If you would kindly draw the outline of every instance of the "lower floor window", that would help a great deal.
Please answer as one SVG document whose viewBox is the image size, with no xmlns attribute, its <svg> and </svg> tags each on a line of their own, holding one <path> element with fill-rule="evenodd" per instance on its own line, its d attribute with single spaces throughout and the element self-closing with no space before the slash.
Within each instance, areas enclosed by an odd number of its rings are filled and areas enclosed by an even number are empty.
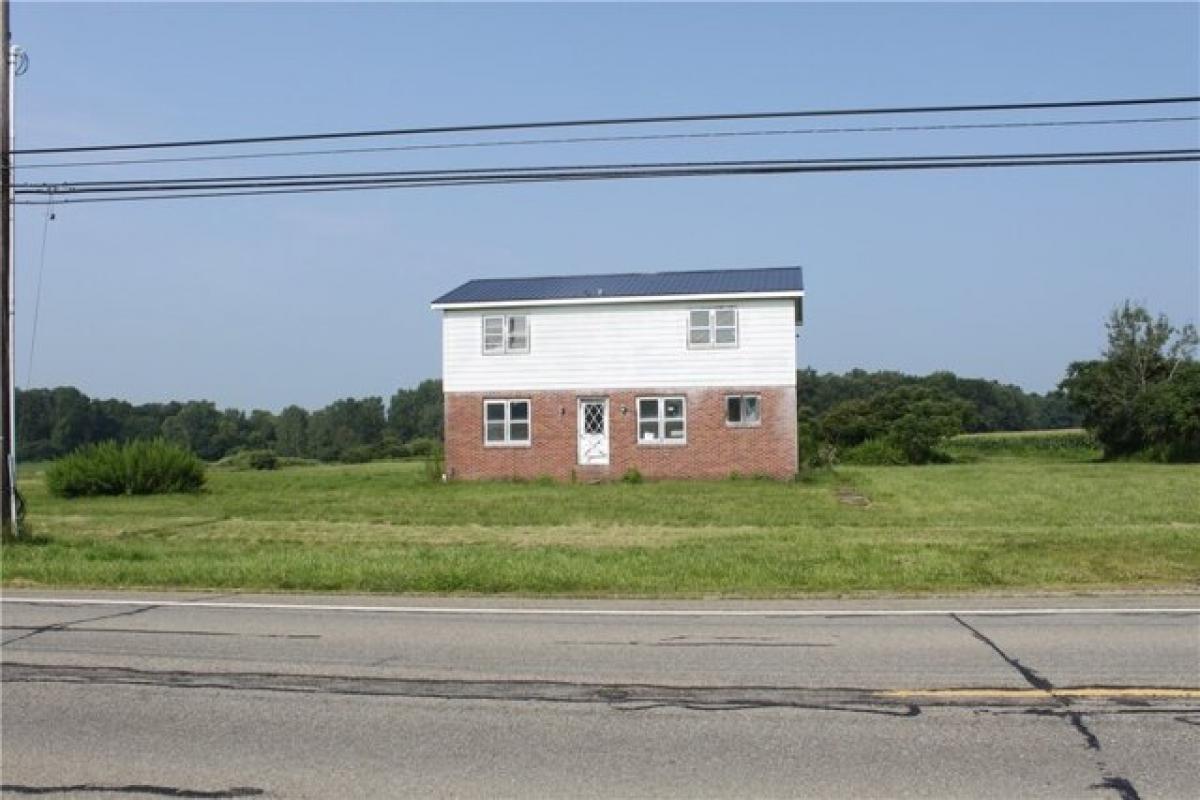
<svg viewBox="0 0 1200 800">
<path fill-rule="evenodd" d="M 485 400 L 484 404 L 485 442 L 490 445 L 524 445 L 530 443 L 530 400 Z"/>
<path fill-rule="evenodd" d="M 643 443 L 681 444 L 686 442 L 686 424 L 685 401 L 683 397 L 656 397 L 652 398 L 639 398 L 637 402 L 638 414 L 638 442 Z"/>
<path fill-rule="evenodd" d="M 729 426 L 755 426 L 760 424 L 760 397 L 756 395 L 732 395 L 726 397 L 726 421 Z"/>
</svg>

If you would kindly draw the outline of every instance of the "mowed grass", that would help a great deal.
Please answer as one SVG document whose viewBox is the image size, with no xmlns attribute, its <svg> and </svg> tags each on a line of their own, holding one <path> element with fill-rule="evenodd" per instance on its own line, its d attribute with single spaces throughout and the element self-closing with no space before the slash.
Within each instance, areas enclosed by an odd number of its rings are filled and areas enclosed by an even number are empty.
<svg viewBox="0 0 1200 800">
<path fill-rule="evenodd" d="M 143 587 L 604 596 L 789 596 L 870 592 L 911 593 L 996 590 L 1200 587 L 1200 467 L 1183 465 L 1098 463 L 1056 455 L 1050 458 L 984 458 L 974 463 L 920 467 L 846 467 L 806 482 L 737 481 L 583 485 L 527 483 L 427 483 L 419 464 L 387 463 L 304 467 L 270 472 L 209 470 L 209 486 L 202 494 L 62 500 L 48 496 L 39 469 L 26 470 L 22 482 L 36 536 L 32 542 L 4 545 L 0 574 L 7 586 Z"/>
</svg>

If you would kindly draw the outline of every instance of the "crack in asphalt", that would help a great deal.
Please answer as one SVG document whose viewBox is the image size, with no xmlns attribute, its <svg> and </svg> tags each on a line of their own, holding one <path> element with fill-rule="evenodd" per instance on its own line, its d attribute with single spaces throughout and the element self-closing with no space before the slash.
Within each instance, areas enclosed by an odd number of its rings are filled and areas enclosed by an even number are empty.
<svg viewBox="0 0 1200 800">
<path fill-rule="evenodd" d="M 955 613 L 950 616 L 968 630 L 978 640 L 990 648 L 1007 663 L 1016 670 L 1031 687 L 1048 692 L 1054 690 L 1051 682 L 1041 676 L 1033 669 L 1023 664 L 1017 659 L 1008 655 L 988 637 L 965 621 Z"/>
<path fill-rule="evenodd" d="M 744 641 L 680 641 L 664 640 L 659 641 L 557 641 L 553 644 L 567 646 L 602 646 L 637 647 L 641 646 L 654 647 L 740 647 L 763 648 L 812 648 L 835 647 L 830 643 Z"/>
<path fill-rule="evenodd" d="M 0 788 L 0 793 L 11 793 L 23 795 L 36 795 L 94 793 L 144 794 L 161 797 L 180 798 L 212 798 L 216 799 L 261 796 L 265 791 L 256 787 L 233 787 L 223 790 L 204 790 L 145 784 L 108 785 L 104 784 L 83 784 L 38 786 L 18 784 L 2 784 Z"/>
<path fill-rule="evenodd" d="M 1107 777 L 1100 783 L 1091 785 L 1089 788 L 1094 789 L 1109 789 L 1117 792 L 1120 800 L 1140 800 L 1140 796 L 1132 784 L 1126 779 L 1119 777 Z"/>
<path fill-rule="evenodd" d="M 350 676 L 138 670 L 129 668 L 27 664 L 8 662 L 2 665 L 0 676 L 5 683 L 70 683 L 123 685 L 147 685 L 186 689 L 207 689 L 462 700 L 604 704 L 626 712 L 665 708 L 710 711 L 765 709 L 805 709 L 914 718 L 921 713 L 918 704 L 877 697 L 873 691 L 862 689 L 814 689 L 772 686 L 730 687 L 674 686 L 646 684 L 603 684 L 526 680 L 448 680 L 408 679 Z"/>
<path fill-rule="evenodd" d="M 51 627 L 25 626 L 16 625 L 4 626 L 8 630 L 18 631 L 23 630 L 41 633 L 50 630 L 66 633 L 136 634 L 145 635 L 209 636 L 216 637 L 316 640 L 321 638 L 321 634 L 263 634 L 216 631 L 166 629 L 105 628 L 91 627 L 76 627 L 81 623 L 93 620 L 83 620 L 78 623 L 71 623 L 70 627 L 55 629 Z M 24 637 L 18 637 L 10 641 L 17 641 Z"/>
<path fill-rule="evenodd" d="M 1061 715 L 1082 738 L 1089 751 L 1095 752 L 1094 762 L 1100 773 L 1101 782 L 1087 787 L 1091 789 L 1105 789 L 1117 792 L 1120 800 L 1140 800 L 1140 796 L 1133 784 L 1126 778 L 1112 774 L 1107 765 L 1098 755 L 1102 749 L 1101 742 L 1088 726 L 1082 712 L 1071 708 L 1072 704 L 1070 698 L 1054 694 L 1054 685 L 1030 667 L 1021 663 L 1018 659 L 1007 654 L 994 641 L 962 619 L 958 614 L 950 614 L 952 618 L 971 633 L 976 639 L 985 644 L 1022 676 L 1025 681 L 1032 687 L 1052 694 L 1054 702 L 1058 703 L 1065 710 Z"/>
<path fill-rule="evenodd" d="M 154 605 L 147 605 L 130 610 L 121 611 L 83 619 L 32 628 L 22 635 L 0 642 L 0 647 L 6 646 L 16 642 L 28 639 L 40 634 L 53 631 L 64 631 L 75 625 L 109 619 L 137 615 L 158 607 Z M 19 629 L 12 626 L 8 626 L 13 629 Z"/>
</svg>

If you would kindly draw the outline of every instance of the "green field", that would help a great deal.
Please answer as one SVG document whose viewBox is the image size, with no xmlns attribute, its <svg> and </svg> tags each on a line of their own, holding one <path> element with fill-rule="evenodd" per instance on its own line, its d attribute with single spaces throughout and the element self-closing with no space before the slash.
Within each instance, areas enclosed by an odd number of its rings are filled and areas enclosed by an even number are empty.
<svg viewBox="0 0 1200 800">
<path fill-rule="evenodd" d="M 970 463 L 917 467 L 845 467 L 801 482 L 741 481 L 582 485 L 541 483 L 428 483 L 420 464 L 388 462 L 349 466 L 307 466 L 274 471 L 209 470 L 209 486 L 202 494 L 62 500 L 47 495 L 39 468 L 26 469 L 22 481 L 35 539 L 3 547 L 2 577 L 7 586 L 65 586 L 548 594 L 594 596 L 790 596 L 871 592 L 905 593 L 1049 589 L 1081 590 L 1126 587 L 1200 588 L 1200 466 L 1096 462 L 1088 447 L 1042 453 L 957 442 L 951 446 L 972 451 Z"/>
</svg>

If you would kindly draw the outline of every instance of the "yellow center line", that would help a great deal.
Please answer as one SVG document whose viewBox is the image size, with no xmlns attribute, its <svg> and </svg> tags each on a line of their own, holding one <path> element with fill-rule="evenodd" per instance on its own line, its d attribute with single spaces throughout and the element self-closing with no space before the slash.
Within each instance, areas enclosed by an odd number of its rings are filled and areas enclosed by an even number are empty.
<svg viewBox="0 0 1200 800">
<path fill-rule="evenodd" d="M 930 689 L 903 689 L 878 691 L 873 694 L 878 697 L 903 699 L 908 698 L 983 699 L 1044 699 L 1067 698 L 1101 699 L 1143 698 L 1184 699 L 1200 699 L 1200 688 L 1116 687 L 1082 687 L 1047 690 L 1030 688 L 1014 689 L 992 688 Z"/>
</svg>

